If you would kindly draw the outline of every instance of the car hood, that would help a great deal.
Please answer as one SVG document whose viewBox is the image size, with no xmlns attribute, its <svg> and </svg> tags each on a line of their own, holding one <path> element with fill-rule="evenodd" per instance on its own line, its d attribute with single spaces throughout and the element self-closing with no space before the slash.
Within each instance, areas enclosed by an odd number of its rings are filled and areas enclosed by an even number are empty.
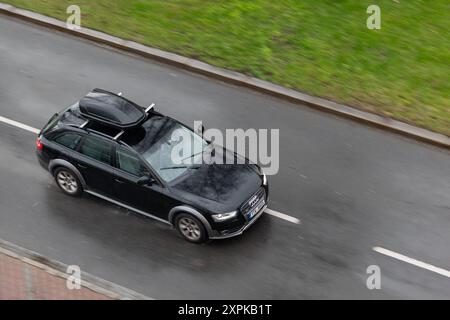
<svg viewBox="0 0 450 320">
<path fill-rule="evenodd" d="M 216 156 L 224 156 L 224 164 L 202 164 L 196 169 L 190 169 L 183 179 L 171 187 L 185 200 L 195 205 L 197 205 L 213 213 L 220 213 L 232 211 L 238 209 L 240 205 L 258 190 L 262 185 L 262 179 L 257 170 L 255 165 L 247 163 L 243 164 L 226 164 L 226 159 L 232 159 L 243 158 L 221 147 L 216 147 Z"/>
</svg>

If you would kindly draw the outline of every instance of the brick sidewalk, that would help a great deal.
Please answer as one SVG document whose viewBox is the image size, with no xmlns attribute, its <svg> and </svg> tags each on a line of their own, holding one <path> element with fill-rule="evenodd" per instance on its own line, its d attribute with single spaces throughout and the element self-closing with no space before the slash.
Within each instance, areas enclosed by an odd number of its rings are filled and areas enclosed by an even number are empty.
<svg viewBox="0 0 450 320">
<path fill-rule="evenodd" d="M 96 292 L 84 287 L 77 289 L 69 290 L 66 286 L 66 279 L 18 259 L 2 253 L 0 253 L 0 300 L 81 300 L 111 300 L 112 298 Z"/>
<path fill-rule="evenodd" d="M 66 284 L 68 275 L 66 272 L 67 266 L 59 262 L 50 260 L 32 251 L 17 246 L 4 240 L 0 239 L 0 300 L 126 300 L 147 300 L 151 298 L 142 295 L 134 291 L 83 272 L 81 272 L 81 287 L 78 289 L 69 289 Z"/>
</svg>

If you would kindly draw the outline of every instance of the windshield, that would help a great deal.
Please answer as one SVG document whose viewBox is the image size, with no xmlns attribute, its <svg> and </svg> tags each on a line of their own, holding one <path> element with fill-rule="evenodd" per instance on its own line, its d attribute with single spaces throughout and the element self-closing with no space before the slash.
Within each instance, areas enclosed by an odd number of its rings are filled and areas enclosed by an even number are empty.
<svg viewBox="0 0 450 320">
<path fill-rule="evenodd" d="M 145 132 L 145 137 L 133 146 L 153 168 L 164 181 L 169 182 L 175 179 L 187 171 L 196 168 L 194 164 L 199 162 L 202 158 L 202 154 L 208 144 L 203 138 L 188 128 L 174 120 L 166 117 L 155 117 L 145 122 L 142 127 Z"/>
</svg>

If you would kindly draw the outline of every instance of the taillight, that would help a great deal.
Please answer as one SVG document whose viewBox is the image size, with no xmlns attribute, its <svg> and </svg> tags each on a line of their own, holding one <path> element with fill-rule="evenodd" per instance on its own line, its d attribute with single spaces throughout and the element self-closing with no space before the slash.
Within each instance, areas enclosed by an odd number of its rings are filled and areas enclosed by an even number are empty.
<svg viewBox="0 0 450 320">
<path fill-rule="evenodd" d="M 38 150 L 42 150 L 43 148 L 43 146 L 42 141 L 41 143 L 39 136 L 36 141 L 36 146 Z"/>
</svg>

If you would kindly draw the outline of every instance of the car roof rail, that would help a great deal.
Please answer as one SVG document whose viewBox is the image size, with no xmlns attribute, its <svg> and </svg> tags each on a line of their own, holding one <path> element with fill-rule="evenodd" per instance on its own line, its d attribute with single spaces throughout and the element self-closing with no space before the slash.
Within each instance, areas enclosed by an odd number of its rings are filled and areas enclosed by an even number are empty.
<svg viewBox="0 0 450 320">
<path fill-rule="evenodd" d="M 115 141 L 119 141 L 118 140 L 125 131 L 126 130 L 121 130 L 117 135 L 113 137 L 114 142 Z"/>
<path fill-rule="evenodd" d="M 145 109 L 145 113 L 147 114 L 151 111 L 149 110 L 152 110 L 155 105 L 155 103 L 153 103 Z"/>
<path fill-rule="evenodd" d="M 120 130 L 117 134 L 113 135 L 106 133 L 96 129 L 91 128 L 87 126 L 89 124 L 89 120 L 87 120 L 80 125 L 72 123 L 67 123 L 64 125 L 80 129 L 84 129 L 85 131 L 94 133 L 102 136 L 106 138 L 111 139 L 117 142 L 120 137 L 125 131 L 126 130 Z M 91 123 L 94 124 L 96 123 Z"/>
<path fill-rule="evenodd" d="M 86 127 L 86 126 L 89 122 L 89 120 L 86 120 L 86 121 L 82 123 L 79 127 L 81 129 L 85 127 Z"/>
<path fill-rule="evenodd" d="M 114 136 L 109 135 L 105 133 L 94 129 L 88 128 L 85 130 L 89 133 L 92 133 L 102 136 L 102 137 L 110 139 L 115 140 L 114 137 Z"/>
</svg>

